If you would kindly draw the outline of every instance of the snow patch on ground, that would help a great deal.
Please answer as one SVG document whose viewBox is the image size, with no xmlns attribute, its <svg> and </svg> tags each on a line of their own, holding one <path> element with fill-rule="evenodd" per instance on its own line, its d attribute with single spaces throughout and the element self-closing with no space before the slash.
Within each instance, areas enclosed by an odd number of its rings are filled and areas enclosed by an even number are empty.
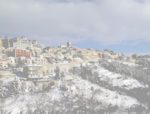
<svg viewBox="0 0 150 114">
<path fill-rule="evenodd" d="M 114 87 L 118 87 L 123 88 L 128 90 L 138 88 L 147 88 L 148 86 L 149 85 L 144 85 L 142 84 L 138 81 L 137 80 L 130 77 L 124 76 L 120 74 L 114 73 L 107 70 L 102 67 L 99 67 L 95 70 L 93 70 L 99 74 L 98 76 L 101 81 L 104 81 L 108 83 Z"/>
<path fill-rule="evenodd" d="M 139 102 L 135 99 L 131 97 L 124 95 L 122 95 L 116 92 L 117 91 L 112 91 L 108 89 L 101 87 L 96 84 L 92 84 L 91 82 L 84 80 L 77 76 L 75 76 L 74 80 L 72 80 L 73 85 L 67 85 L 70 86 L 70 92 L 71 90 L 73 94 L 83 95 L 85 99 L 91 99 L 92 97 L 96 100 L 102 103 L 107 105 L 111 104 L 111 105 L 125 108 L 130 107 L 134 105 L 139 105 Z"/>
</svg>

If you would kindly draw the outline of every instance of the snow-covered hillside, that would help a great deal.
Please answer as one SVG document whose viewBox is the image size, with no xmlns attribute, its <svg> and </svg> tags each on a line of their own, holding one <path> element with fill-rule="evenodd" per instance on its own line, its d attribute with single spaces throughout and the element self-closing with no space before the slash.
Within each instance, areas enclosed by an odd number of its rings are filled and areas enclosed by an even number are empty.
<svg viewBox="0 0 150 114">
<path fill-rule="evenodd" d="M 93 74 L 97 73 L 97 79 L 94 83 L 89 79 L 82 78 L 82 76 L 71 73 L 68 73 L 63 77 L 61 79 L 49 78 L 48 81 L 41 81 L 37 79 L 36 81 L 19 79 L 13 78 L 7 79 L 9 78 L 2 78 L 1 80 L 0 93 L 1 103 L 0 105 L 2 114 L 7 114 L 11 113 L 11 114 L 42 113 L 63 112 L 68 112 L 75 113 L 81 110 L 81 105 L 85 108 L 82 112 L 83 114 L 87 110 L 87 111 L 91 110 L 96 111 L 96 110 L 101 111 L 105 111 L 105 112 L 109 111 L 109 108 L 115 111 L 119 110 L 124 111 L 131 110 L 129 109 L 139 107 L 147 108 L 135 98 L 133 96 L 129 96 L 124 93 L 109 88 L 101 85 L 100 83 L 105 82 L 112 87 L 118 87 L 124 89 L 130 90 L 136 88 L 148 88 L 148 85 L 145 85 L 133 78 L 127 77 L 122 76 L 121 74 L 113 73 L 100 66 L 92 70 Z M 66 106 L 70 104 L 70 107 Z M 92 107 L 94 109 L 88 109 Z M 79 104 L 82 102 L 83 104 Z M 95 82 L 98 81 L 100 82 Z"/>
<path fill-rule="evenodd" d="M 70 62 L 66 59 L 64 60 L 68 62 L 63 62 L 63 57 L 58 59 L 56 63 L 48 66 L 50 69 L 55 68 L 53 72 L 49 75 L 41 77 L 41 76 L 30 77 L 10 76 L 6 76 L 0 77 L 0 114 L 112 114 L 128 114 L 135 113 L 139 114 L 144 113 L 148 113 L 150 108 L 150 99 L 149 101 L 150 93 L 150 79 L 149 64 L 145 63 L 146 64 L 141 63 L 141 57 L 133 60 L 127 59 L 123 56 L 118 59 L 114 58 L 108 54 L 103 58 L 99 58 L 92 55 L 99 52 L 94 51 L 77 49 L 80 53 L 73 51 L 74 55 L 70 57 L 73 60 Z M 62 52 L 67 54 L 72 52 Z M 145 61 L 149 61 L 146 58 Z M 53 58 L 55 57 L 53 54 Z M 57 66 L 56 68 L 53 66 Z M 61 50 L 65 51 L 64 49 Z"/>
</svg>

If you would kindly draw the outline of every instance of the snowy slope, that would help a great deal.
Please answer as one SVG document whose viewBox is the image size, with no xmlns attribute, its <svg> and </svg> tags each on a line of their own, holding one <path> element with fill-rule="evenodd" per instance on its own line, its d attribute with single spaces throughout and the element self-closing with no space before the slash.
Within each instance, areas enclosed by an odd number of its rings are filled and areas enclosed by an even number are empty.
<svg viewBox="0 0 150 114">
<path fill-rule="evenodd" d="M 70 97 L 74 99 L 77 98 L 77 99 L 81 97 L 87 101 L 91 100 L 92 99 L 100 103 L 101 103 L 102 106 L 107 107 L 111 104 L 113 106 L 117 106 L 121 108 L 126 109 L 130 107 L 137 106 L 141 104 L 134 98 L 118 93 L 116 92 L 118 91 L 112 91 L 103 87 L 101 87 L 98 85 L 90 82 L 81 78 L 81 77 L 74 75 L 67 75 L 61 80 L 55 81 L 55 85 L 53 85 L 51 89 L 50 87 L 49 90 L 45 92 L 46 91 L 41 91 L 41 89 L 39 85 L 44 86 L 44 85 L 45 84 L 41 83 L 37 86 L 36 84 L 36 86 L 30 81 L 19 81 L 18 79 L 18 86 L 15 87 L 18 88 L 18 93 L 4 99 L 3 101 L 3 105 L 1 104 L 0 106 L 3 107 L 3 111 L 7 112 L 7 113 L 11 112 L 13 114 L 18 114 L 21 112 L 23 113 L 28 112 L 29 108 L 33 113 L 41 104 L 41 109 L 45 109 L 47 107 L 45 106 L 51 107 L 56 103 L 60 104 L 63 103 L 63 100 L 65 97 L 70 98 Z M 2 86 L 5 87 L 0 89 L 8 88 L 7 87 L 10 83 L 11 85 L 12 80 L 6 85 L 6 83 Z M 60 85 L 61 87 L 62 85 L 66 87 L 64 88 L 68 88 L 65 91 L 60 89 Z M 24 89 L 20 89 L 23 85 L 26 86 Z M 39 86 L 38 90 L 34 89 Z M 59 107 L 54 107 L 57 108 L 61 108 Z M 31 90 L 32 87 L 32 92 Z"/>
<path fill-rule="evenodd" d="M 94 97 L 94 99 L 98 101 L 108 105 L 111 104 L 115 106 L 116 104 L 119 107 L 123 107 L 125 108 L 130 107 L 134 105 L 139 105 L 139 102 L 135 99 L 131 97 L 124 95 L 122 95 L 116 92 L 117 91 L 112 91 L 105 88 L 101 87 L 96 84 L 92 84 L 91 82 L 84 80 L 76 76 L 77 77 L 73 79 L 72 82 L 73 85 L 68 85 L 68 86 L 73 93 L 76 94 L 82 95 L 87 99 L 92 99 L 90 98 Z M 92 87 L 95 90 L 91 90 Z"/>
<path fill-rule="evenodd" d="M 101 67 L 99 67 L 94 71 L 96 72 L 100 75 L 98 75 L 99 80 L 104 81 L 110 84 L 115 87 L 118 87 L 123 88 L 128 90 L 138 88 L 146 88 L 149 86 L 147 85 L 141 84 L 140 82 L 135 79 L 128 76 L 126 76 L 119 74 L 111 72 Z"/>
</svg>

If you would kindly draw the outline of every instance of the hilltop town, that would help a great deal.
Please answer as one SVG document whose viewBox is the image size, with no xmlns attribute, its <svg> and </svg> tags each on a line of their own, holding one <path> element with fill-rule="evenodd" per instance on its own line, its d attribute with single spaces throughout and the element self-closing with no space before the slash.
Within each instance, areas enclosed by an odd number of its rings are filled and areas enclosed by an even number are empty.
<svg viewBox="0 0 150 114">
<path fill-rule="evenodd" d="M 77 48 L 73 46 L 71 42 L 55 47 L 43 47 L 38 41 L 34 40 L 24 37 L 18 37 L 16 38 L 1 38 L 0 41 L 0 114 L 106 114 L 110 113 L 117 114 L 136 114 L 134 113 L 143 114 L 150 112 L 150 99 L 149 101 L 150 93 L 150 55 L 138 55 L 134 54 L 130 56 L 125 55 L 121 53 L 116 53 L 110 50 L 101 50 L 89 49 Z"/>
<path fill-rule="evenodd" d="M 122 55 L 107 50 L 105 51 L 98 51 L 91 49 L 86 49 L 74 48 L 71 43 L 72 42 L 67 42 L 66 44 L 58 46 L 59 47 L 45 47 L 43 48 L 39 42 L 35 40 L 30 40 L 25 37 L 18 37 L 13 39 L 1 38 L 0 41 L 0 71 L 0 75 L 7 75 L 8 73 L 19 77 L 34 78 L 42 77 L 46 76 L 53 75 L 56 68 L 57 66 L 62 71 L 69 71 L 69 69 L 78 65 L 94 61 L 97 61 L 103 58 L 121 59 Z M 129 59 L 133 61 L 135 61 L 131 58 L 127 58 Z"/>
</svg>

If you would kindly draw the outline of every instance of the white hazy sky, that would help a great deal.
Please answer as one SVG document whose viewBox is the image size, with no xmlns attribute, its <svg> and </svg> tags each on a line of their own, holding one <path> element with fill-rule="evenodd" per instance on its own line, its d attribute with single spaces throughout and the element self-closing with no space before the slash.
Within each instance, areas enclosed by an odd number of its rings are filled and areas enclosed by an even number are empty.
<svg viewBox="0 0 150 114">
<path fill-rule="evenodd" d="M 54 45 L 68 41 L 71 41 L 81 47 L 104 48 L 111 48 L 115 50 L 129 52 L 149 52 L 150 48 L 150 0 L 0 0 L 0 35 L 13 36 L 20 36 L 24 35 L 38 40 L 47 45 Z"/>
</svg>

